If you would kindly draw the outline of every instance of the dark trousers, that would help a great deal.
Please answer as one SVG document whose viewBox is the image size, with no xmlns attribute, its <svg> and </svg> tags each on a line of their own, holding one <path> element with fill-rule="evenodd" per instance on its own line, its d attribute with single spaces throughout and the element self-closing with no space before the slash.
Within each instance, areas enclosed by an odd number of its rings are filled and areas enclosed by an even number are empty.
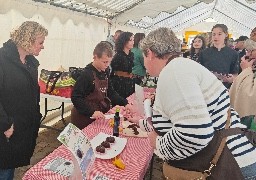
<svg viewBox="0 0 256 180">
<path fill-rule="evenodd" d="M 15 169 L 0 169 L 0 180 L 13 180 L 14 176 L 14 173 Z"/>
</svg>

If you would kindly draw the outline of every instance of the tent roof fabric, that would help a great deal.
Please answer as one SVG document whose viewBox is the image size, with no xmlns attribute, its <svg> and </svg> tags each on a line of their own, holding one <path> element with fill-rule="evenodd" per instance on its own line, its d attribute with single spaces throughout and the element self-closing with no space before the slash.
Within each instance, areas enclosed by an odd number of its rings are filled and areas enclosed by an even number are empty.
<svg viewBox="0 0 256 180">
<path fill-rule="evenodd" d="M 32 0 L 34 1 L 47 3 L 51 5 L 61 7 L 80 12 L 112 20 L 122 25 L 132 26 L 143 29 L 148 30 L 163 26 L 172 28 L 174 32 L 178 32 L 189 27 L 202 22 L 209 18 L 213 19 L 217 22 L 226 24 L 231 30 L 236 32 L 239 34 L 248 34 L 253 29 L 256 24 L 255 22 L 256 16 L 256 0 L 200 0 L 202 1 L 194 0 L 120 0 Z"/>
<path fill-rule="evenodd" d="M 140 3 L 144 1 L 145 0 L 35 0 L 33 1 L 40 2 L 49 3 L 49 4 L 54 6 L 66 8 L 71 10 L 80 12 L 100 17 L 107 18 L 111 19 L 128 10 L 132 8 Z"/>
</svg>

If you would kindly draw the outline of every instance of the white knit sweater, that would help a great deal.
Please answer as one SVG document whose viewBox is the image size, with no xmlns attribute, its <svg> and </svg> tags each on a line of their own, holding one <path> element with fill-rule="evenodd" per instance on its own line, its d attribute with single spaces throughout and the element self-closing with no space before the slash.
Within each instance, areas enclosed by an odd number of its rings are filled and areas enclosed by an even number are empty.
<svg viewBox="0 0 256 180">
<path fill-rule="evenodd" d="M 174 160 L 183 159 L 192 155 L 206 147 L 213 137 L 214 131 L 225 128 L 227 116 L 227 112 L 230 106 L 230 101 L 228 92 L 221 82 L 208 70 L 194 61 L 180 57 L 173 60 L 161 71 L 157 86 L 155 101 L 153 108 L 153 117 L 152 122 L 155 129 L 163 135 L 157 137 L 155 153 L 164 160 Z M 227 142 L 228 147 L 234 156 L 240 167 L 244 167 L 256 162 L 256 148 L 249 142 L 245 136 L 241 135 L 236 135 L 228 137 Z M 244 128 L 245 126 L 241 124 L 238 114 L 231 108 L 231 124 L 230 128 L 240 127 Z M 140 127 L 146 131 L 150 131 L 154 128 L 145 120 L 140 120 Z"/>
</svg>

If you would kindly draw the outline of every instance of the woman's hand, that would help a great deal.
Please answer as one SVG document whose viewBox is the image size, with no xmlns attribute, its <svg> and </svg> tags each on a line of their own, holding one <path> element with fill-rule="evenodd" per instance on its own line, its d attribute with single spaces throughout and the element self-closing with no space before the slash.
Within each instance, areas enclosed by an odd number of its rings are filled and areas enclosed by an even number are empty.
<svg viewBox="0 0 256 180">
<path fill-rule="evenodd" d="M 150 144 L 155 150 L 156 148 L 156 139 L 158 135 L 155 131 L 152 131 L 148 133 L 148 137 L 150 142 Z"/>
<path fill-rule="evenodd" d="M 127 104 L 125 107 L 126 114 L 128 115 L 129 114 L 133 114 L 134 112 L 133 106 L 131 104 Z"/>
<path fill-rule="evenodd" d="M 105 117 L 103 113 L 99 111 L 95 111 L 93 115 L 92 114 L 93 119 L 100 120 L 104 120 L 105 118 Z"/>
<path fill-rule="evenodd" d="M 252 59 L 251 61 L 246 60 L 244 55 L 241 59 L 241 61 L 240 65 L 242 69 L 243 70 L 249 67 L 253 68 L 253 64 L 256 60 L 256 59 Z"/>
<path fill-rule="evenodd" d="M 10 138 L 12 135 L 14 131 L 14 128 L 12 123 L 12 126 L 10 127 L 11 128 L 4 132 L 4 133 L 6 137 L 6 138 Z"/>
</svg>

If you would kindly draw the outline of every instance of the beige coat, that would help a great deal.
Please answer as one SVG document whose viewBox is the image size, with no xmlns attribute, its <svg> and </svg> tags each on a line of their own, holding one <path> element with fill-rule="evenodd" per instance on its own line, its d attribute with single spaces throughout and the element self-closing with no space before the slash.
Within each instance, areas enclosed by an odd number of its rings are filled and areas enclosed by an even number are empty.
<svg viewBox="0 0 256 180">
<path fill-rule="evenodd" d="M 237 111 L 241 118 L 242 117 L 243 117 L 251 115 L 256 115 L 256 81 L 255 76 L 252 70 L 252 68 L 247 68 L 241 72 L 237 77 L 233 83 L 230 89 L 230 93 L 231 107 L 232 107 Z"/>
</svg>

